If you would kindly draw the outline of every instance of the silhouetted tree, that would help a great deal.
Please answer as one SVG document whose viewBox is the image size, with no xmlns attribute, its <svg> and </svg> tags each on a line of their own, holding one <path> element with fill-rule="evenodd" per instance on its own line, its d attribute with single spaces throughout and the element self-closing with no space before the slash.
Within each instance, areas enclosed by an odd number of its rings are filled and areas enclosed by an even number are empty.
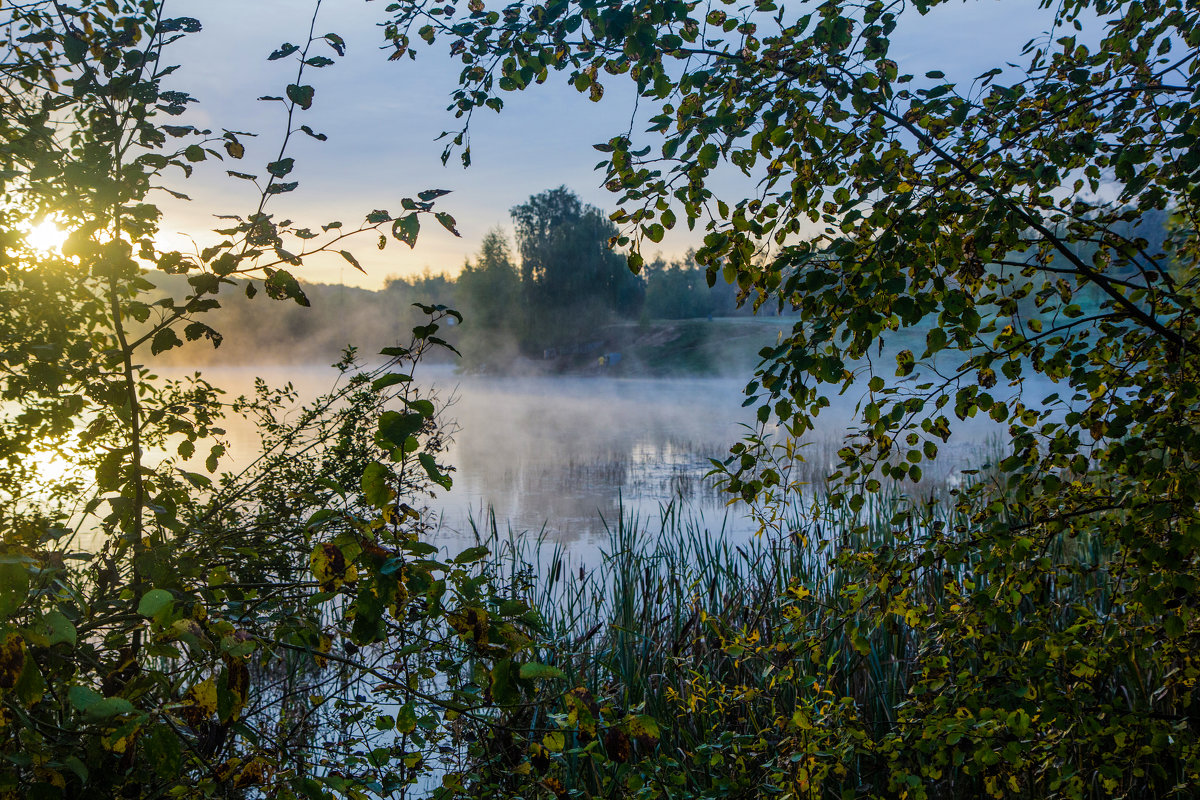
<svg viewBox="0 0 1200 800">
<path fill-rule="evenodd" d="M 480 252 L 474 264 L 466 261 L 457 282 L 457 295 L 467 323 L 470 327 L 493 330 L 512 329 L 516 320 L 520 318 L 519 307 L 521 288 L 521 280 L 512 261 L 508 240 L 503 230 L 494 227 L 482 240 Z"/>
<path fill-rule="evenodd" d="M 579 312 L 605 310 L 628 318 L 639 313 L 645 294 L 644 282 L 627 268 L 624 258 L 609 248 L 609 240 L 617 234 L 617 227 L 598 209 L 583 202 L 564 185 L 533 196 L 511 210 L 521 262 L 521 282 L 528 308 L 533 314 L 557 317 L 566 312 L 578 319 Z"/>
</svg>

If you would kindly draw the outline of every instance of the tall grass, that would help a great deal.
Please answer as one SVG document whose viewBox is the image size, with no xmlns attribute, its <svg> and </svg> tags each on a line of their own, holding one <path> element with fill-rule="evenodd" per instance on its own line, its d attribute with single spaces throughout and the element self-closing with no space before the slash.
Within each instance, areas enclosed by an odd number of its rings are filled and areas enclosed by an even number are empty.
<svg viewBox="0 0 1200 800">
<path fill-rule="evenodd" d="M 650 715 L 660 722 L 659 761 L 686 796 L 726 796 L 739 791 L 721 760 L 736 752 L 743 772 L 777 776 L 789 753 L 777 749 L 797 746 L 779 733 L 798 708 L 824 715 L 824 737 L 810 746 L 823 758 L 845 745 L 844 772 L 825 774 L 825 785 L 879 787 L 881 766 L 846 742 L 854 731 L 873 739 L 898 725 L 928 634 L 916 620 L 887 619 L 863 592 L 865 572 L 855 572 L 845 555 L 920 552 L 905 548 L 934 532 L 968 531 L 970 511 L 950 484 L 923 488 L 924 501 L 902 492 L 872 494 L 857 512 L 835 505 L 822 491 L 797 494 L 778 511 L 764 535 L 743 540 L 707 527 L 678 503 L 668 504 L 654 519 L 624 512 L 607 527 L 608 539 L 599 564 L 583 565 L 558 543 L 501 530 L 493 517 L 474 529 L 477 538 L 493 550 L 493 568 L 523 590 L 544 621 L 541 658 L 563 670 L 569 687 L 581 687 L 614 720 L 629 713 Z M 1096 539 L 1063 537 L 1052 542 L 1051 562 L 1090 565 L 1060 581 L 1052 574 L 1032 591 L 1024 608 L 1030 615 L 1061 608 L 1065 628 L 1074 609 L 1084 606 L 1102 616 L 1110 613 L 1105 550 Z M 955 601 L 947 594 L 984 580 L 970 548 L 958 563 L 909 563 L 902 577 L 914 602 L 944 608 Z M 560 693 L 551 693 L 513 722 L 529 742 L 537 742 L 563 708 Z M 589 791 L 601 788 L 594 761 L 578 755 L 562 759 L 563 783 Z M 587 737 L 576 738 L 571 744 L 582 749 Z M 797 751 L 789 760 L 808 764 Z M 814 782 L 811 796 L 824 796 Z M 985 470 L 973 480 L 990 479 Z"/>
</svg>

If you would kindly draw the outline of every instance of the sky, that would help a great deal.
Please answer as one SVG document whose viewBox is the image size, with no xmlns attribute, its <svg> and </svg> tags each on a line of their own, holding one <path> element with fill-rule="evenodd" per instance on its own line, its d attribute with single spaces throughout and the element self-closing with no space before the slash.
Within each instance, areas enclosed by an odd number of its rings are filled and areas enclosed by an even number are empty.
<svg viewBox="0 0 1200 800">
<path fill-rule="evenodd" d="M 338 257 L 310 259 L 297 273 L 303 280 L 379 288 L 389 276 L 413 277 L 425 270 L 454 274 L 477 252 L 482 235 L 497 225 L 511 231 L 508 209 L 538 192 L 564 184 L 607 212 L 616 206 L 594 167 L 601 157 L 591 146 L 628 130 L 636 104 L 626 80 L 611 79 L 602 102 L 593 103 L 566 83 L 564 72 L 524 92 L 506 93 L 504 112 L 477 111 L 472 123 L 472 166 L 464 170 L 456 155 L 443 167 L 439 134 L 458 127 L 447 107 L 461 65 L 418 42 L 418 59 L 388 62 L 379 24 L 387 18 L 385 0 L 323 0 L 316 25 L 317 33 L 336 32 L 348 42 L 346 56 L 327 68 L 308 70 L 305 80 L 316 88 L 314 105 L 298 121 L 330 137 L 322 143 L 300 134 L 289 146 L 300 188 L 272 200 L 273 212 L 314 228 L 335 219 L 353 226 L 374 208 L 399 212 L 401 199 L 427 189 L 451 190 L 437 205 L 455 217 L 462 238 L 455 238 L 429 218 L 414 250 L 393 239 L 382 252 L 366 237 L 350 247 L 367 271 L 363 275 Z M 255 100 L 261 95 L 281 95 L 296 73 L 293 60 L 267 61 L 267 56 L 284 42 L 304 44 L 315 0 L 168 0 L 167 13 L 197 17 L 205 29 L 170 46 L 167 61 L 180 64 L 174 83 L 200 100 L 181 120 L 199 127 L 253 132 L 243 160 L 202 163 L 193 179 L 172 187 L 191 196 L 191 203 L 157 198 L 165 212 L 160 244 L 187 250 L 218 240 L 210 229 L 224 225 L 212 215 L 250 212 L 258 200 L 252 185 L 225 176 L 225 169 L 261 174 L 277 154 L 286 122 L 282 104 Z M 1035 0 L 969 0 L 952 2 L 925 16 L 903 14 L 892 51 L 902 71 L 919 75 L 934 68 L 966 80 L 1006 61 L 1018 61 L 1021 45 L 1045 31 L 1048 18 Z M 664 256 L 675 259 L 697 243 L 701 235 L 681 226 L 659 245 Z M 635 134 L 643 130 L 648 107 L 644 104 L 634 122 Z M 739 190 L 732 178 L 726 188 Z"/>
</svg>

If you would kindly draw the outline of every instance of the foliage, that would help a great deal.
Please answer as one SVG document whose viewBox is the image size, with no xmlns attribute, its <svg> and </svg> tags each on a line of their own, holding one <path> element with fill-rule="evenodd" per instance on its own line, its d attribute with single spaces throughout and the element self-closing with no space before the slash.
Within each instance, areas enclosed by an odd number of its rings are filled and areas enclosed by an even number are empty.
<svg viewBox="0 0 1200 800">
<path fill-rule="evenodd" d="M 399 217 L 377 209 L 352 228 L 331 221 L 317 231 L 271 215 L 270 200 L 297 187 L 287 146 L 295 134 L 324 139 L 301 121 L 317 95 L 307 76 L 345 54 L 341 36 L 316 33 L 317 15 L 303 44 L 284 43 L 267 58 L 294 71 L 278 102 L 287 118 L 281 148 L 257 175 L 231 170 L 232 179 L 254 185 L 250 213 L 223 216 L 219 243 L 193 254 L 160 251 L 155 242 L 160 213 L 152 194 L 209 162 L 246 159 L 251 134 L 183 125 L 192 97 L 178 88 L 164 55 L 170 43 L 202 27 L 195 18 L 167 18 L 162 1 L 140 0 L 71 3 L 35 0 L 0 10 L 6 56 L 0 69 L 3 202 L 0 206 L 0 373 L 0 795 L 7 797 L 306 797 L 404 795 L 415 782 L 444 767 L 471 722 L 533 690 L 541 673 L 529 664 L 527 640 L 537 621 L 475 567 L 480 551 L 440 561 L 427 543 L 420 497 L 451 485 L 435 403 L 416 390 L 411 367 L 431 350 L 449 346 L 437 334 L 458 312 L 427 304 L 409 343 L 385 348 L 383 367 L 362 370 L 348 353 L 340 386 L 313 405 L 296 410 L 292 390 L 265 387 L 232 403 L 201 377 L 161 380 L 145 365 L 188 340 L 224 341 L 205 316 L 231 287 L 304 306 L 310 303 L 292 269 L 323 252 L 358 266 L 343 240 L 360 233 L 412 244 L 440 189 L 403 200 Z M 225 473 L 226 425 L 240 417 L 257 424 L 262 447 L 258 460 L 238 473 Z M 35 248 L 30 229 L 47 218 L 69 234 L 60 250 Z M 452 231 L 453 219 L 437 211 L 436 220 Z"/>
<path fill-rule="evenodd" d="M 861 636 L 898 628 L 917 641 L 906 702 L 855 746 L 885 758 L 887 779 L 858 785 L 834 780 L 821 791 L 873 796 L 1185 797 L 1200 779 L 1195 644 L 1200 628 L 1195 598 L 1200 577 L 1197 406 L 1197 86 L 1200 10 L 1180 0 L 1071 0 L 1042 2 L 1050 32 L 1023 48 L 1020 68 L 997 67 L 969 81 L 906 74 L 891 40 L 901 14 L 940 14 L 945 0 L 826 0 L 784 10 L 771 0 L 710 5 L 655 0 L 581 1 L 491 9 L 485 4 L 397 3 L 388 33 L 397 57 L 411 52 L 412 37 L 447 41 L 464 66 L 451 107 L 460 118 L 563 70 L 575 87 L 599 101 L 605 82 L 627 76 L 652 112 L 646 147 L 623 133 L 602 144 L 609 188 L 619 195 L 630 267 L 642 267 L 641 246 L 682 221 L 707 231 L 696 261 L 736 284 L 747 301 L 793 307 L 800 316 L 790 336 L 768 350 L 749 393 L 763 420 L 777 418 L 795 438 L 811 430 L 831 391 L 860 393 L 860 424 L 843 447 L 833 500 L 858 513 L 878 491 L 919 479 L 958 421 L 988 418 L 1008 429 L 996 483 L 975 483 L 952 500 L 958 523 L 937 525 L 915 496 L 891 518 L 895 545 L 843 551 L 834 562 L 854 611 L 824 624 L 845 627 L 862 612 Z M 763 440 L 739 443 L 723 465 L 732 491 L 750 501 L 778 499 L 790 488 Z M 928 328 L 924 352 L 900 349 L 894 370 L 873 361 L 886 343 L 918 325 Z M 712 176 L 731 167 L 759 181 L 752 197 L 718 197 Z M 1139 218 L 1170 213 L 1173 233 L 1160 251 L 1136 232 Z M 930 582 L 942 589 L 928 601 L 913 590 Z M 1064 602 L 1063 586 L 1086 587 Z M 465 127 L 446 150 L 464 144 Z"/>
</svg>

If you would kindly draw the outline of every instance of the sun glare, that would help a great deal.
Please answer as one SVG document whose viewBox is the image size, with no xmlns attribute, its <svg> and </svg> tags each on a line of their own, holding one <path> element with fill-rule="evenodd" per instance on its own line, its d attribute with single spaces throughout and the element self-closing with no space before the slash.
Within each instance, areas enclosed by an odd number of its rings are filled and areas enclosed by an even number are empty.
<svg viewBox="0 0 1200 800">
<path fill-rule="evenodd" d="M 41 253 L 47 253 L 58 252 L 69 234 L 60 230 L 52 220 L 46 219 L 29 230 L 25 237 L 27 244 L 33 249 Z"/>
</svg>

